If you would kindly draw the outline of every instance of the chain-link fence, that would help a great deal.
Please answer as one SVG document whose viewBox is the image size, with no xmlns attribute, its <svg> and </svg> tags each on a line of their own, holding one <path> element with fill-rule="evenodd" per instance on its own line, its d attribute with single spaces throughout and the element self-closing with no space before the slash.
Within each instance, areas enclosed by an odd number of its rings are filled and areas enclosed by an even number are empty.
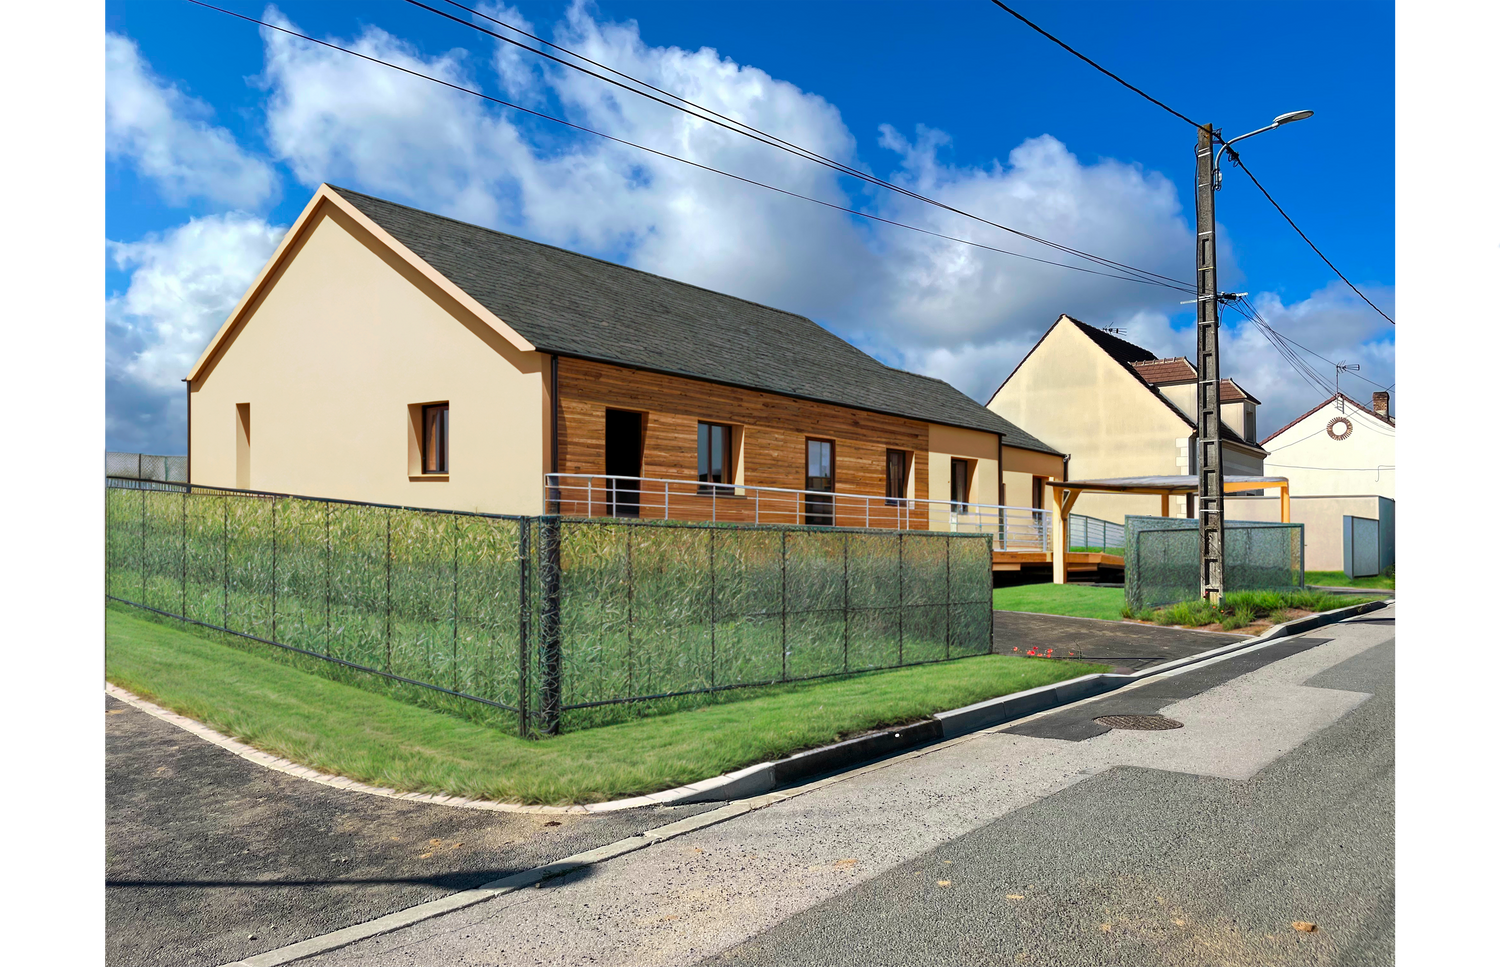
<svg viewBox="0 0 1500 967">
<path fill-rule="evenodd" d="M 509 713 L 521 735 L 600 720 L 589 709 L 939 661 L 991 651 L 991 540 L 987 535 L 481 515 L 183 486 L 139 489 L 132 480 L 107 479 L 107 593 L 111 598 L 338 665 Z"/>
<path fill-rule="evenodd" d="M 1128 515 L 1125 526 L 1125 594 L 1127 606 L 1134 610 L 1165 606 L 1198 598 L 1201 594 L 1199 527 L 1198 520 Z M 1225 592 L 1267 589 L 1288 590 L 1305 589 L 1304 525 L 1245 521 L 1225 521 Z"/>
<path fill-rule="evenodd" d="M 159 455 L 106 451 L 105 475 L 122 481 L 131 480 L 145 482 L 188 483 L 187 457 L 182 455 Z"/>
</svg>

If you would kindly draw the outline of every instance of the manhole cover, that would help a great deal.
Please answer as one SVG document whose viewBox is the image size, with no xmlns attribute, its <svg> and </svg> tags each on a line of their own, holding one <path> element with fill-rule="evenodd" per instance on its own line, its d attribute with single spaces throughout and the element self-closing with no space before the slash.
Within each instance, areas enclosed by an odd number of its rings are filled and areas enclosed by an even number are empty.
<svg viewBox="0 0 1500 967">
<path fill-rule="evenodd" d="M 1095 721 L 1112 729 L 1137 730 L 1166 730 L 1182 728 L 1184 723 L 1159 715 L 1110 715 L 1096 718 Z"/>
</svg>

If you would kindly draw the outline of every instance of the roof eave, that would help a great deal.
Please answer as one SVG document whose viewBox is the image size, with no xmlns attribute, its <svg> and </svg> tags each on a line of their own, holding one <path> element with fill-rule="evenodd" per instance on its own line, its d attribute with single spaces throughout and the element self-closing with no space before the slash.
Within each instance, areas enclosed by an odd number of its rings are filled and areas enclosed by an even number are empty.
<svg viewBox="0 0 1500 967">
<path fill-rule="evenodd" d="M 247 290 L 200 355 L 186 378 L 190 385 L 202 376 L 264 292 L 297 243 L 307 232 L 315 214 L 325 205 L 332 205 L 475 316 L 518 350 L 525 352 L 534 351 L 536 347 L 466 292 L 418 256 L 325 183 L 320 185 Z"/>
</svg>

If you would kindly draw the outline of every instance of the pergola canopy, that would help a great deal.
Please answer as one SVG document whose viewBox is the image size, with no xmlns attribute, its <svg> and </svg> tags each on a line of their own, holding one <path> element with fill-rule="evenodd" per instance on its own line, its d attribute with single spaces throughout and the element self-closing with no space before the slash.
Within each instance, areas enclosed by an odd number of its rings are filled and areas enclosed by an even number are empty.
<svg viewBox="0 0 1500 967">
<path fill-rule="evenodd" d="M 1052 530 L 1052 553 L 1055 583 L 1066 583 L 1067 519 L 1080 494 L 1089 492 L 1122 494 L 1161 495 L 1161 517 L 1170 516 L 1169 498 L 1174 495 L 1197 493 L 1199 480 L 1197 474 L 1185 474 L 1082 480 L 1048 480 L 1047 484 L 1052 490 L 1053 525 Z M 1223 483 L 1224 494 L 1260 490 L 1280 490 L 1280 522 L 1290 523 L 1290 495 L 1288 478 L 1280 476 L 1225 475 Z"/>
<path fill-rule="evenodd" d="M 1198 492 L 1198 479 L 1196 475 L 1158 475 L 1151 476 L 1060 481 L 1055 479 L 1047 481 L 1048 486 L 1077 493 L 1096 492 L 1175 495 Z M 1224 492 L 1237 492 L 1260 489 L 1287 489 L 1288 478 L 1281 476 L 1255 476 L 1229 475 L 1224 478 Z"/>
</svg>

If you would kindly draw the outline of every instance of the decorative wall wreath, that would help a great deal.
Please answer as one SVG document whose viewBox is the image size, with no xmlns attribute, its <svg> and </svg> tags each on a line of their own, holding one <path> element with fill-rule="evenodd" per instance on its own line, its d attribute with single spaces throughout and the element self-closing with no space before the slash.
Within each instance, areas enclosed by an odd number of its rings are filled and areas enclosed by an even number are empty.
<svg viewBox="0 0 1500 967">
<path fill-rule="evenodd" d="M 1327 433 L 1334 441 L 1342 441 L 1351 435 L 1353 428 L 1352 422 L 1346 416 L 1338 416 L 1329 421 L 1326 428 Z"/>
</svg>

